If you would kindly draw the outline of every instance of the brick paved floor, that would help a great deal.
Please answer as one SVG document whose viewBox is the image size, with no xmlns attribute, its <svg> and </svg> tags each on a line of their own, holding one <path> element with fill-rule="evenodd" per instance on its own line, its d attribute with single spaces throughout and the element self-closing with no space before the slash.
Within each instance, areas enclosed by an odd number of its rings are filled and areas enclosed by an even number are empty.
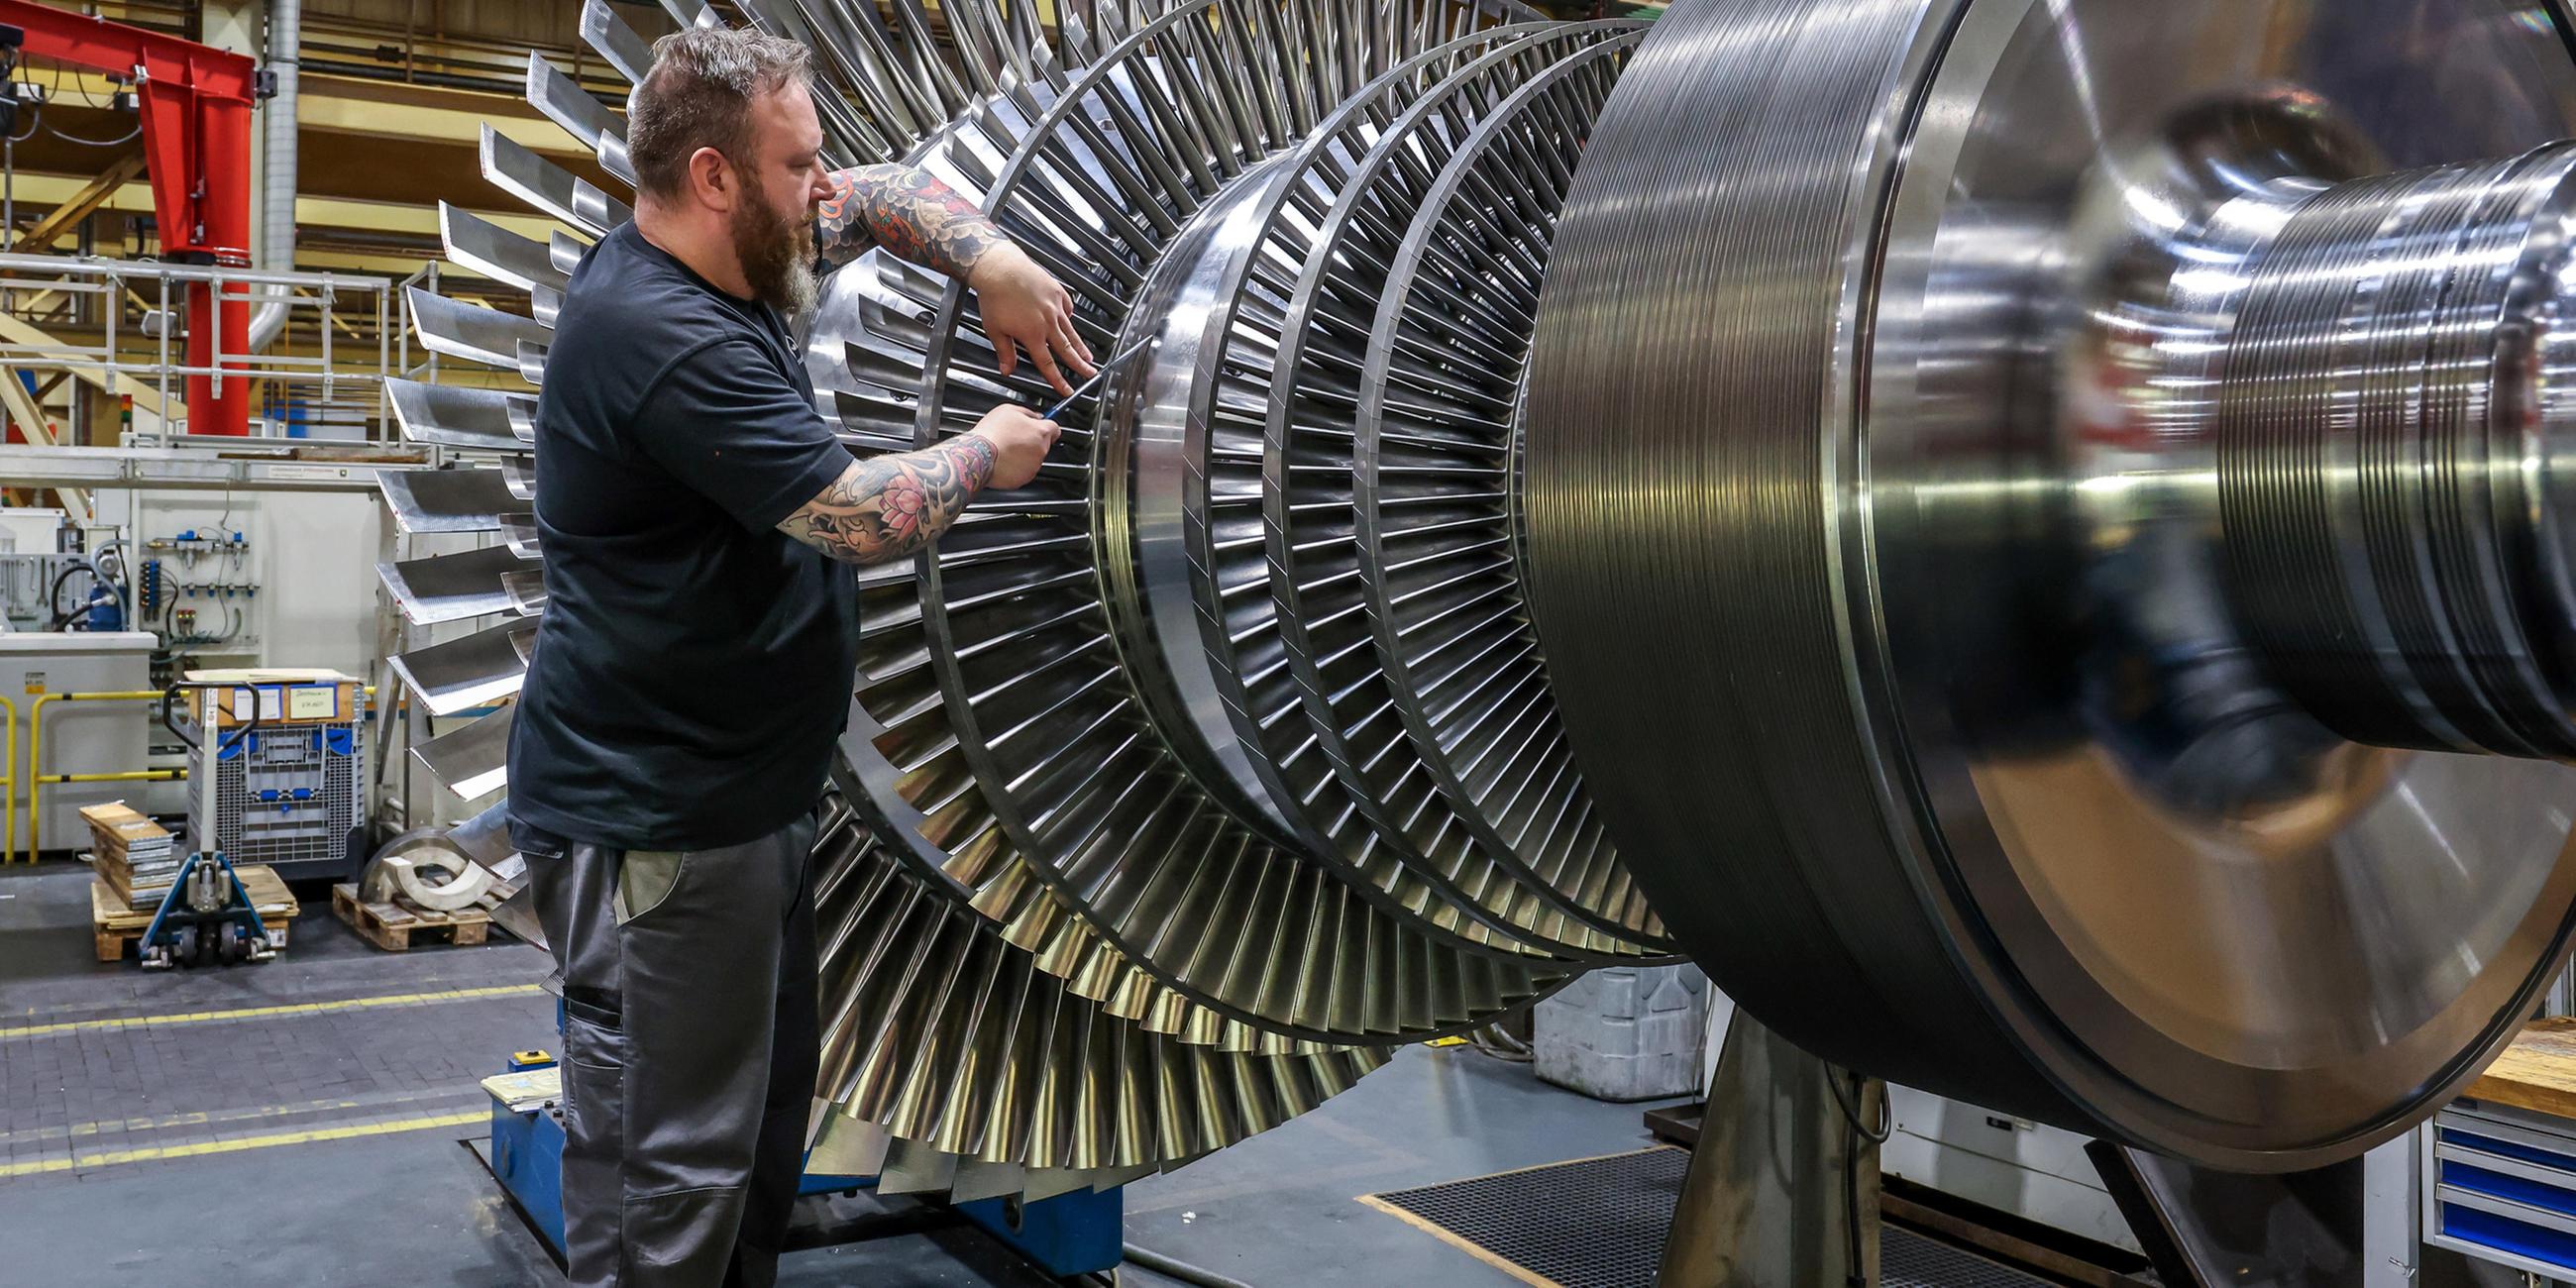
<svg viewBox="0 0 2576 1288">
<path fill-rule="evenodd" d="M 419 1284 L 508 1287 L 560 1285 L 562 1276 L 464 1142 L 483 1137 L 489 1101 L 478 1085 L 512 1050 L 555 1045 L 547 956 L 497 933 L 487 946 L 382 953 L 331 916 L 327 890 L 307 890 L 286 953 L 264 965 L 162 973 L 93 960 L 86 868 L 60 863 L 0 869 L 0 1287 L 218 1281 L 286 1288 Z M 977 1231 L 948 1228 L 791 1254 L 780 1281 L 795 1288 L 863 1282 L 874 1288 L 1039 1288 L 1047 1282 Z M 831 1200 L 835 1218 L 881 1210 L 872 1196 Z"/>
<path fill-rule="evenodd" d="M 0 878 L 0 1201 L 37 1178 L 166 1164 L 167 1158 L 305 1133 L 342 1133 L 479 1112 L 485 1103 L 477 1083 L 508 1050 L 552 1044 L 552 1000 L 539 986 L 551 969 L 541 952 L 501 937 L 479 948 L 426 947 L 389 955 L 361 942 L 329 914 L 327 898 L 307 897 L 284 954 L 265 965 L 164 972 L 96 962 L 90 953 L 85 869 L 55 865 Z"/>
</svg>

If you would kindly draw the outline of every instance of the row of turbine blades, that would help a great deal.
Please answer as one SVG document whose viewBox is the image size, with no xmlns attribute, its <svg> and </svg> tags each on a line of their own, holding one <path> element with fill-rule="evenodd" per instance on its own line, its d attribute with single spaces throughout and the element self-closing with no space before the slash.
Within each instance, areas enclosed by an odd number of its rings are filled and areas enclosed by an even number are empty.
<svg viewBox="0 0 2576 1288">
<path fill-rule="evenodd" d="M 1660 927 L 1619 866 L 1565 753 L 1509 586 L 1402 640 L 1425 656 L 1409 701 L 1444 683 L 1467 691 L 1408 725 L 1447 720 L 1467 737 L 1417 748 L 1379 703 L 1376 728 L 1347 731 L 1322 693 L 1324 668 L 1372 651 L 1363 631 L 1336 656 L 1292 658 L 1274 611 L 1288 583 L 1263 540 L 1263 506 L 1334 467 L 1263 443 L 1265 413 L 1295 387 L 1238 377 L 1272 369 L 1285 304 L 1307 264 L 1348 263 L 1337 281 L 1343 301 L 1365 301 L 1384 269 L 1346 247 L 1298 240 L 1298 225 L 1347 210 L 1350 229 L 1405 228 L 1409 218 L 1354 176 L 1433 169 L 1512 85 L 1566 59 L 1585 64 L 1553 93 L 1520 98 L 1483 160 L 1557 157 L 1517 182 L 1563 185 L 1585 121 L 1636 35 L 1628 24 L 1532 24 L 1474 31 L 1388 52 L 1380 73 L 1308 101 L 1304 84 L 1248 71 L 1315 61 L 1292 23 L 1266 21 L 1261 4 L 1182 5 L 1122 40 L 1062 89 L 999 109 L 940 158 L 978 181 L 988 209 L 1076 292 L 1084 332 L 1108 352 L 1157 337 L 1163 359 L 1200 341 L 1156 328 L 1199 325 L 1235 352 L 1198 351 L 1196 403 L 1145 408 L 1187 424 L 1184 532 L 1198 638 L 1173 643 L 1150 600 L 1173 579 L 1127 567 L 1124 543 L 1155 523 L 1131 516 L 1133 417 L 1075 409 L 1056 463 L 1026 490 L 989 498 L 914 569 L 873 576 L 852 760 L 868 783 L 903 799 L 887 812 L 980 906 L 1005 916 L 1032 884 L 1058 893 L 1132 966 L 1179 994 L 1246 1022 L 1307 1035 L 1443 1024 L 1416 981 L 1377 993 L 1385 972 L 1365 952 L 1419 963 L 1418 977 L 1544 987 L 1555 972 L 1661 948 Z M 1039 393 L 993 376 L 963 292 L 889 264 L 862 264 L 834 288 L 846 335 L 818 327 L 813 370 L 871 436 L 906 447 L 965 429 L 994 404 Z M 1464 214 L 1496 191 L 1480 170 L 1434 227 L 1543 251 L 1550 205 Z M 1158 293 L 1172 275 L 1226 254 L 1225 229 L 1243 226 L 1227 295 L 1195 312 Z M 1399 509 L 1446 502 L 1508 527 L 1508 488 L 1428 479 Z M 1155 666 L 1198 664 L 1220 689 L 1204 704 L 1157 702 Z M 1286 87 L 1282 93 L 1203 94 L 1167 68 L 1217 63 L 1234 72 L 1210 83 Z M 1461 680 L 1495 661 L 1520 667 L 1503 690 Z M 1486 631 L 1470 654 L 1453 628 L 1490 609 Z M 1329 528 L 1330 496 L 1285 507 Z M 1348 733 L 1377 739 L 1374 760 L 1340 753 Z M 993 132 L 1018 141 L 1000 166 L 984 153 Z M 1317 328 L 1344 328 L 1373 309 L 1309 318 Z M 1211 710 L 1230 723 L 1195 747 Z M 1495 251 L 1441 242 L 1456 259 Z M 1351 612 L 1323 625 L 1357 631 Z"/>
<path fill-rule="evenodd" d="M 816 856 L 841 926 L 827 958 L 826 1148 L 973 1193 L 1007 1181 L 1028 1191 L 1180 1161 L 1304 1109 L 1377 1063 L 1383 1043 L 1472 1028 L 1595 962 L 1664 951 L 1661 928 L 1628 883 L 1565 756 L 1517 602 L 1507 481 L 1509 404 L 1556 199 L 1633 32 L 1622 24 L 1539 24 L 1519 8 L 1436 0 L 1367 6 L 1287 0 L 1069 6 L 1052 47 L 1030 13 L 977 2 L 945 5 L 947 50 L 917 7 L 764 0 L 744 13 L 815 48 L 836 160 L 906 159 L 975 196 L 1074 290 L 1095 352 L 1146 319 L 1133 297 L 1187 229 L 1221 207 L 1264 205 L 1264 252 L 1237 283 L 1218 469 L 1242 480 L 1214 509 L 1227 585 L 1210 593 L 1209 655 L 1260 690 L 1237 725 L 1269 798 L 1247 810 L 1165 745 L 1125 669 L 1090 530 L 1101 428 L 1079 410 L 1037 484 L 980 499 L 936 551 L 912 565 L 865 570 L 863 658 L 837 782 L 850 799 Z M 544 607 L 528 393 L 398 384 L 393 398 L 404 433 L 485 464 L 389 481 L 385 496 L 404 532 L 474 535 L 493 545 L 386 565 L 385 582 L 414 623 L 484 623 L 395 660 L 412 695 L 440 717 L 499 708 L 414 750 L 433 777 L 468 798 L 506 784 L 507 723 Z M 855 453 L 904 450 L 966 428 L 999 401 L 1052 401 L 1027 372 L 1004 378 L 957 284 L 875 253 L 834 277 L 808 331 L 821 412 Z M 486 127 L 485 177 L 562 225 L 541 241 L 443 207 L 450 261 L 530 293 L 530 318 L 415 292 L 412 315 L 428 348 L 540 383 L 560 295 L 589 240 L 630 216 L 624 201 Z M 621 180 L 632 175 L 618 118 L 534 57 L 528 97 Z M 602 0 L 589 3 L 584 38 L 631 78 L 650 52 Z M 930 990 L 867 965 L 935 960 L 947 982 Z M 1040 1001 L 1060 1034 L 1041 1052 L 1015 1020 Z M 1361 378 L 1383 332 L 1397 355 L 1372 391 Z M 1300 488 L 1265 518 L 1262 482 L 1273 473 Z M 1026 1051 L 1025 1084 L 976 1082 Z M 1253 603 L 1254 632 L 1233 639 L 1236 601 Z M 1245 559 L 1276 546 L 1317 569 Z M 681 22 L 712 21 L 702 5 L 671 0 Z M 1321 616 L 1294 606 L 1360 593 Z M 1415 268 L 1389 257 L 1410 230 Z"/>
<path fill-rule="evenodd" d="M 1436 897 L 1357 876 L 1390 853 L 1275 842 L 1156 731 L 1104 603 L 1089 524 L 1102 450 L 1078 411 L 1067 428 L 1068 451 L 1028 489 L 983 499 L 922 567 L 868 575 L 867 649 L 849 757 L 923 860 L 952 876 L 983 910 L 1009 919 L 1036 889 L 1064 896 L 1111 956 L 1176 994 L 1249 1023 L 1303 1035 L 1406 1034 L 1451 1023 L 1457 1001 L 1479 1013 L 1497 993 L 1543 986 L 1572 965 Z M 1103 344 L 1135 316 L 1124 293 L 1167 261 L 1180 230 L 1204 222 L 1347 102 L 1371 100 L 1375 82 L 1437 65 L 1459 24 L 1436 19 L 1389 28 L 1434 33 L 1421 50 L 1398 45 L 1361 62 L 1387 71 L 1355 83 L 1277 77 L 1285 92 L 1217 101 L 1165 68 L 1224 61 L 1229 71 L 1326 63 L 1290 23 L 1262 21 L 1256 6 L 1195 5 L 1175 9 L 1122 41 L 1068 84 L 998 106 L 930 159 L 972 179 L 1026 247 L 1086 291 L 1085 328 Z M 904 448 L 965 427 L 1001 400 L 1038 401 L 1042 389 L 995 378 L 960 292 L 890 262 L 866 262 L 842 273 L 814 331 L 813 374 L 864 439 Z M 1102 956 L 1102 945 L 1076 943 L 1075 969 Z"/>
</svg>

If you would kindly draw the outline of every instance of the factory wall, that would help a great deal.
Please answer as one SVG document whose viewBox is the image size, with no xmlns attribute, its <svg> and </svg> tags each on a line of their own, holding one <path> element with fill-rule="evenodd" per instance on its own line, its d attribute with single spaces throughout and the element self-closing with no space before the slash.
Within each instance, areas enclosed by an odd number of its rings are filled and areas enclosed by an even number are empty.
<svg viewBox="0 0 2576 1288">
<path fill-rule="evenodd" d="M 198 607 L 202 636 L 235 632 L 232 640 L 185 647 L 208 665 L 318 666 L 368 678 L 377 655 L 375 566 L 385 522 L 380 502 L 371 495 L 312 493 L 215 493 L 210 492 L 133 492 L 129 528 L 138 535 L 136 561 L 161 560 L 165 585 L 200 587 L 196 594 L 173 593 L 167 600 L 174 608 Z M 243 535 L 242 553 L 151 546 L 191 531 Z M 110 491 L 99 496 L 102 520 L 127 523 L 127 493 Z M 247 587 L 226 595 L 222 586 Z"/>
</svg>

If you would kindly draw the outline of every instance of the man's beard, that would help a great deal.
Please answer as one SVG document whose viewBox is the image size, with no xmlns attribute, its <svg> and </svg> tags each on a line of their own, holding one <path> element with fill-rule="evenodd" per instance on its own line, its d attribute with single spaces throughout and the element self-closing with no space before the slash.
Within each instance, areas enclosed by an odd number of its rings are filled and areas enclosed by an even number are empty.
<svg viewBox="0 0 2576 1288">
<path fill-rule="evenodd" d="M 753 296 L 794 317 L 812 306 L 818 294 L 812 224 L 807 219 L 786 217 L 757 197 L 736 206 L 730 226 L 733 245 Z"/>
</svg>

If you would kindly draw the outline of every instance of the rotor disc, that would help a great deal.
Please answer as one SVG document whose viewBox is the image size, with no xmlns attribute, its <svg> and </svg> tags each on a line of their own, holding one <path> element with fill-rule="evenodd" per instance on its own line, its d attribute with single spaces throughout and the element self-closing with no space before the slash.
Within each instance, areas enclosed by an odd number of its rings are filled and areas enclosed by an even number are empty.
<svg viewBox="0 0 2576 1288">
<path fill-rule="evenodd" d="M 2294 1169 L 2349 1156 L 2419 1120 L 2506 1041 L 2565 952 L 2576 883 L 2576 772 L 2555 763 L 2361 746 L 2326 729 L 2389 727 L 2294 695 L 2332 633 L 2248 628 L 2249 556 L 2308 557 L 2262 537 L 2328 496 L 2379 523 L 2307 574 L 2378 585 L 2419 566 L 2458 623 L 2496 583 L 2462 558 L 2524 513 L 2458 460 L 2512 450 L 2555 479 L 2556 437 L 2459 449 L 2519 423 L 2484 420 L 2459 386 L 2551 401 L 2547 371 L 2510 357 L 2550 304 L 2482 285 L 2494 260 L 2560 264 L 2559 217 L 2503 162 L 2380 182 L 2391 171 L 2513 157 L 2576 130 L 2576 77 L 2561 24 L 2509 22 L 2466 0 L 2162 5 L 1694 0 L 1660 22 L 1606 110 L 1569 199 L 1538 324 L 1525 457 L 1530 600 L 1568 731 L 1626 859 L 1718 987 L 1805 1048 L 1900 1082 L 2233 1169 Z M 2481 676 L 2556 664 L 2493 632 L 2453 643 Z M 2299 380 L 2265 354 L 2290 343 L 2326 346 Z M 2568 617 L 2532 617 L 2534 650 L 2562 648 Z M 2455 236 L 2412 203 L 2429 191 L 2457 204 Z M 2262 600 L 2278 615 L 2322 612 L 2307 594 Z M 2406 303 L 2429 257 L 2437 310 Z M 2350 202 L 2381 202 L 2371 218 L 2325 217 Z M 2384 399 L 2403 432 L 2372 427 Z"/>
</svg>

